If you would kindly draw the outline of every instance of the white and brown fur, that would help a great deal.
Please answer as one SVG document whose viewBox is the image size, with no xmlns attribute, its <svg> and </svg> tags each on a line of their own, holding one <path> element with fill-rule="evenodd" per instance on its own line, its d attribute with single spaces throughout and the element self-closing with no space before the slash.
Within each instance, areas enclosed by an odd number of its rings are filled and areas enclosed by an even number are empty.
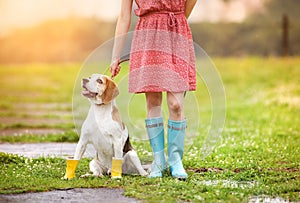
<svg viewBox="0 0 300 203">
<path fill-rule="evenodd" d="M 90 100 L 91 105 L 86 119 L 83 124 L 79 141 L 76 148 L 74 159 L 81 159 L 86 149 L 87 144 L 92 144 L 96 151 L 96 156 L 90 163 L 90 170 L 93 176 L 100 176 L 111 173 L 112 158 L 120 159 L 123 158 L 122 172 L 125 174 L 138 174 L 144 176 L 148 173 L 143 169 L 137 154 L 131 145 L 127 128 L 122 121 L 116 104 L 115 99 L 119 92 L 117 85 L 107 76 L 99 74 L 94 74 L 90 77 L 82 80 L 82 89 L 83 87 L 82 95 Z"/>
</svg>

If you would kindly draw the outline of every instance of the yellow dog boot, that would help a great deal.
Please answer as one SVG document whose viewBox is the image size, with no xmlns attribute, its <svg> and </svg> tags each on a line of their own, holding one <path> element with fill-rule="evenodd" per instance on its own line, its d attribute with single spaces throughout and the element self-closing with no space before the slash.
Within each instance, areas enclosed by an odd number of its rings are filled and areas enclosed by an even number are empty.
<svg viewBox="0 0 300 203">
<path fill-rule="evenodd" d="M 67 159 L 66 161 L 67 165 L 65 174 L 63 178 L 63 179 L 67 180 L 71 179 L 75 177 L 75 173 L 79 160 L 71 159 Z"/>
<path fill-rule="evenodd" d="M 122 159 L 113 158 L 112 161 L 111 177 L 113 179 L 121 179 L 122 177 L 122 165 L 123 159 L 121 158 Z"/>
</svg>

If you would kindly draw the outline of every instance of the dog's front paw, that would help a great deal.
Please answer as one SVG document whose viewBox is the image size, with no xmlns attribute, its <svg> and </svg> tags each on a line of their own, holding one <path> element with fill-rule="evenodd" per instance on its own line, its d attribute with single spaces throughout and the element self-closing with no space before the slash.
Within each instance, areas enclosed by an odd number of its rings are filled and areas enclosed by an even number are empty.
<svg viewBox="0 0 300 203">
<path fill-rule="evenodd" d="M 145 171 L 140 172 L 140 174 L 141 176 L 146 177 L 150 174 L 148 173 L 144 170 Z"/>
</svg>

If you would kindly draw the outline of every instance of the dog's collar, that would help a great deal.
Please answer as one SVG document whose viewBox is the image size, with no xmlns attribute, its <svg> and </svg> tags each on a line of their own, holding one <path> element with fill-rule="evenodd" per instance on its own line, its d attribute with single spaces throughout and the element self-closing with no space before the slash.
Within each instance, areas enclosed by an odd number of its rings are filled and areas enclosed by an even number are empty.
<svg viewBox="0 0 300 203">
<path fill-rule="evenodd" d="M 97 104 L 95 103 L 97 106 L 101 106 L 105 104 L 103 103 Z"/>
<path fill-rule="evenodd" d="M 91 99 L 93 98 L 89 98 L 90 102 L 96 105 L 97 106 L 105 105 L 103 104 L 105 103 L 101 101 L 101 103 L 94 102 L 97 101 L 95 98 Z"/>
</svg>

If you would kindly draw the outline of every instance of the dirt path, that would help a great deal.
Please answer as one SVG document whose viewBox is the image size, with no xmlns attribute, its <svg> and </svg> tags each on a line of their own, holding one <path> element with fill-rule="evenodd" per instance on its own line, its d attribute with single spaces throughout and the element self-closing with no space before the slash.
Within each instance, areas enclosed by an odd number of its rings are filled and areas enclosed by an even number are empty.
<svg viewBox="0 0 300 203">
<path fill-rule="evenodd" d="M 29 193 L 13 195 L 0 195 L 0 202 L 6 203 L 16 203 L 21 202 L 23 203 L 42 202 L 48 203 L 55 202 L 55 203 L 60 202 L 67 203 L 65 202 L 80 203 L 101 202 L 105 202 L 132 203 L 139 202 L 138 200 L 131 198 L 126 197 L 122 195 L 123 190 L 119 189 L 97 188 L 99 189 L 79 188 L 64 190 L 56 190 L 48 192 L 33 193 Z"/>
<path fill-rule="evenodd" d="M 22 155 L 28 157 L 35 158 L 43 156 L 46 157 L 48 156 L 53 157 L 59 157 L 64 158 L 68 157 L 73 156 L 76 147 L 76 143 L 17 143 L 13 144 L 7 143 L 0 143 L 0 152 L 10 153 L 15 154 Z M 88 157 L 90 158 L 94 156 L 95 152 L 94 148 L 90 145 L 89 144 L 85 153 L 84 157 Z"/>
</svg>

